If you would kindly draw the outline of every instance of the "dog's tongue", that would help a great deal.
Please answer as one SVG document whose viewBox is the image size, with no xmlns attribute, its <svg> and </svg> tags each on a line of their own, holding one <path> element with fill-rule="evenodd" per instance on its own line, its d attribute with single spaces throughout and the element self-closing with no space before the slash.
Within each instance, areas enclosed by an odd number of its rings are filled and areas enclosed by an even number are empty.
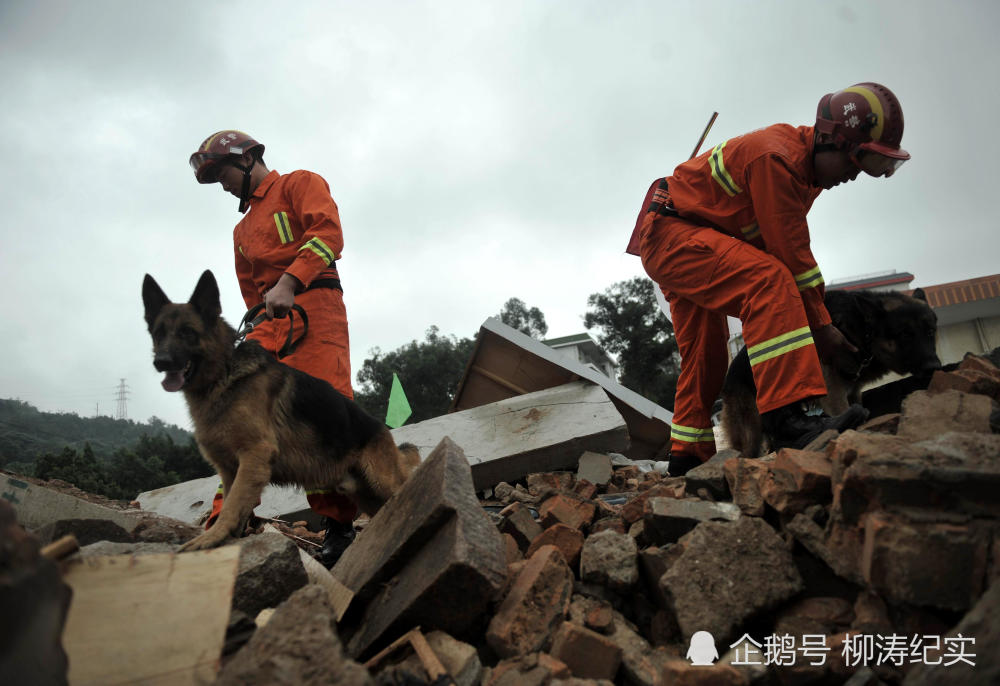
<svg viewBox="0 0 1000 686">
<path fill-rule="evenodd" d="M 176 371 L 166 372 L 163 380 L 162 381 L 162 386 L 166 391 L 173 392 L 179 391 L 184 386 L 184 378 L 183 371 Z"/>
</svg>

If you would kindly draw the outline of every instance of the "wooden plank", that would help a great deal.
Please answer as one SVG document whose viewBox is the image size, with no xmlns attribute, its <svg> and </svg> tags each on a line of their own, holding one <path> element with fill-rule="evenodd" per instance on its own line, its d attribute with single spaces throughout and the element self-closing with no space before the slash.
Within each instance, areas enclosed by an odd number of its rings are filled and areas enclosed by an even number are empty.
<svg viewBox="0 0 1000 686">
<path fill-rule="evenodd" d="M 69 659 L 69 684 L 204 684 L 215 680 L 228 622 L 240 551 L 239 546 L 232 545 L 217 549 L 180 554 L 123 555 L 98 557 L 71 561 L 65 566 L 64 579 L 74 592 L 63 635 L 63 644 Z"/>
</svg>

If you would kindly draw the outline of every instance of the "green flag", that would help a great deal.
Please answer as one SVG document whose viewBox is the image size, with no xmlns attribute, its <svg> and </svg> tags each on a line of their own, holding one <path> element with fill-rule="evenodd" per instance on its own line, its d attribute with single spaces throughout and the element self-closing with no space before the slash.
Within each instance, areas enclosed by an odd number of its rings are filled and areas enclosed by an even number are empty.
<svg viewBox="0 0 1000 686">
<path fill-rule="evenodd" d="M 386 418 L 385 422 L 388 427 L 395 429 L 404 424 L 412 412 L 409 404 L 397 375 L 393 372 L 393 378 L 388 405 Z"/>
</svg>

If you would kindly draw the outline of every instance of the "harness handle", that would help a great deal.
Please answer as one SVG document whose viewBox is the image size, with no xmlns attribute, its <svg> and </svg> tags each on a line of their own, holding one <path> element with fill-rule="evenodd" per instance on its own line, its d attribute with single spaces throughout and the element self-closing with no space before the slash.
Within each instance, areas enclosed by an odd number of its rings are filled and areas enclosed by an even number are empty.
<svg viewBox="0 0 1000 686">
<path fill-rule="evenodd" d="M 285 343 L 277 353 L 277 359 L 282 359 L 293 352 L 305 337 L 308 330 L 308 316 L 300 304 L 293 304 L 288 312 L 289 324 L 288 336 Z M 246 336 L 267 319 L 266 313 L 260 312 L 266 308 L 264 303 L 259 303 L 248 310 L 241 321 L 234 344 L 238 345 L 245 341 Z M 298 312 L 302 322 L 302 331 L 298 338 L 294 338 L 294 312 Z"/>
</svg>

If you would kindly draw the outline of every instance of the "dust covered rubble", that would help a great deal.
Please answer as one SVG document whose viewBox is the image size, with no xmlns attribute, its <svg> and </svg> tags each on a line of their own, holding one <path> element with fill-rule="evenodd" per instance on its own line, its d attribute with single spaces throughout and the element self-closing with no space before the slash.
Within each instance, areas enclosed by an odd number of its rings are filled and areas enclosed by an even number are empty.
<svg viewBox="0 0 1000 686">
<path fill-rule="evenodd" d="M 462 449 L 445 437 L 402 490 L 368 524 L 329 574 L 299 551 L 310 543 L 271 531 L 241 539 L 242 553 L 218 683 L 402 684 L 447 683 L 499 686 L 529 684 L 965 684 L 1000 684 L 1000 480 L 1000 371 L 985 358 L 969 356 L 954 372 L 937 372 L 928 389 L 908 395 L 899 414 L 874 418 L 855 431 L 827 437 L 807 450 L 785 450 L 751 461 L 728 449 L 680 479 L 663 476 L 655 464 L 590 452 L 581 455 L 579 471 L 529 474 L 476 495 Z M 10 642 L 31 616 L 6 611 L 26 582 L 50 586 L 38 595 L 55 608 L 63 607 L 66 595 L 49 567 L 24 552 L 26 537 L 13 531 L 9 512 L 6 521 L 0 563 L 0 598 L 5 600 L 0 665 L 26 646 Z M 91 523 L 53 524 L 43 535 L 72 531 L 85 538 L 113 533 L 80 553 L 98 555 L 173 550 L 196 531 L 173 522 L 124 534 L 95 519 Z M 701 632 L 710 632 L 717 653 L 710 666 L 694 665 L 693 648 Z M 142 532 L 159 532 L 151 543 Z"/>
</svg>

